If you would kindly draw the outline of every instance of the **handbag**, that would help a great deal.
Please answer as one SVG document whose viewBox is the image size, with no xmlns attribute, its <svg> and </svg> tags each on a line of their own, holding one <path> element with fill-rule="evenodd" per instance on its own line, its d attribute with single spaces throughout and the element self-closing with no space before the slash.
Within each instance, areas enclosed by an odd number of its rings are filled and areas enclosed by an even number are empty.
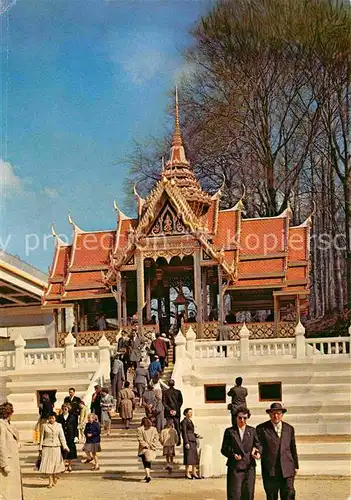
<svg viewBox="0 0 351 500">
<path fill-rule="evenodd" d="M 42 452 L 39 452 L 38 457 L 35 463 L 35 467 L 38 471 L 40 468 L 40 467 L 42 459 Z"/>
<path fill-rule="evenodd" d="M 156 459 L 156 451 L 149 449 L 145 449 L 143 452 L 144 456 L 146 461 L 151 462 Z"/>
</svg>

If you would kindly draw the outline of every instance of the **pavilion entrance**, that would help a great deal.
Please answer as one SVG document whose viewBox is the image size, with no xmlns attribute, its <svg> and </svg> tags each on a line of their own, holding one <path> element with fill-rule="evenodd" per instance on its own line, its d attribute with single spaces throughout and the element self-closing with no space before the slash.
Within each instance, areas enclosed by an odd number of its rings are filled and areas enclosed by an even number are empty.
<svg viewBox="0 0 351 500">
<path fill-rule="evenodd" d="M 153 324 L 158 323 L 161 330 L 166 333 L 176 325 L 178 314 L 183 313 L 185 321 L 195 321 L 197 310 L 197 306 L 194 295 L 194 260 L 192 256 L 186 256 L 182 258 L 177 256 L 171 258 L 169 262 L 164 258 L 160 257 L 155 260 L 150 258 L 144 260 L 145 286 L 145 306 L 143 309 L 143 324 Z"/>
</svg>

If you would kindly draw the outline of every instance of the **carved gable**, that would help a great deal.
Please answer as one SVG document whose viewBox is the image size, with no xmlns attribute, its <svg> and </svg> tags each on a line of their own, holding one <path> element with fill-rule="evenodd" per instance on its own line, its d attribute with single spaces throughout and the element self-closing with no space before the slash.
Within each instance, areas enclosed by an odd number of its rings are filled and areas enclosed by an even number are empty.
<svg viewBox="0 0 351 500">
<path fill-rule="evenodd" d="M 181 217 L 177 215 L 174 209 L 168 201 L 161 210 L 158 216 L 152 226 L 149 232 L 148 236 L 172 235 L 176 235 L 187 234 L 188 232 L 183 223 Z"/>
</svg>

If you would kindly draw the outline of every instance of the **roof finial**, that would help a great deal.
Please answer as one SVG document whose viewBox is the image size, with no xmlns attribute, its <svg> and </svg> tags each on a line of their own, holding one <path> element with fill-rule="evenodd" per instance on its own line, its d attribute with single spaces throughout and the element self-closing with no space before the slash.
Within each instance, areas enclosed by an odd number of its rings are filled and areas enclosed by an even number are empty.
<svg viewBox="0 0 351 500">
<path fill-rule="evenodd" d="M 164 162 L 164 158 L 162 155 L 161 159 L 161 163 L 162 173 L 164 172 L 165 166 Z"/>
<path fill-rule="evenodd" d="M 181 146 L 182 142 L 180 130 L 179 111 L 178 89 L 177 85 L 176 84 L 175 91 L 175 125 L 173 139 L 173 146 Z"/>
</svg>

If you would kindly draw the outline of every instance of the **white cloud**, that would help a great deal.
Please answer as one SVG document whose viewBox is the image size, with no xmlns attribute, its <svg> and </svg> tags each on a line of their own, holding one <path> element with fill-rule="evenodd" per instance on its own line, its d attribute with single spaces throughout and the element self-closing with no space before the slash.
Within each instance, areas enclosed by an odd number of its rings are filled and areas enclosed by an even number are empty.
<svg viewBox="0 0 351 500">
<path fill-rule="evenodd" d="M 43 194 L 44 194 L 48 197 L 53 199 L 58 197 L 58 193 L 56 189 L 55 188 L 45 187 L 43 189 Z"/>
<path fill-rule="evenodd" d="M 21 178 L 17 176 L 11 163 L 7 162 L 0 158 L 0 182 L 2 190 L 6 191 L 10 190 L 19 191 L 22 189 L 22 183 Z"/>
<path fill-rule="evenodd" d="M 154 78 L 157 74 L 169 71 L 175 61 L 170 60 L 167 50 L 166 41 L 161 33 L 145 30 L 139 33 L 133 32 L 128 33 L 127 37 L 123 38 L 114 34 L 107 37 L 106 44 L 109 57 L 119 72 L 121 70 L 126 73 L 134 84 L 140 85 Z"/>
</svg>

